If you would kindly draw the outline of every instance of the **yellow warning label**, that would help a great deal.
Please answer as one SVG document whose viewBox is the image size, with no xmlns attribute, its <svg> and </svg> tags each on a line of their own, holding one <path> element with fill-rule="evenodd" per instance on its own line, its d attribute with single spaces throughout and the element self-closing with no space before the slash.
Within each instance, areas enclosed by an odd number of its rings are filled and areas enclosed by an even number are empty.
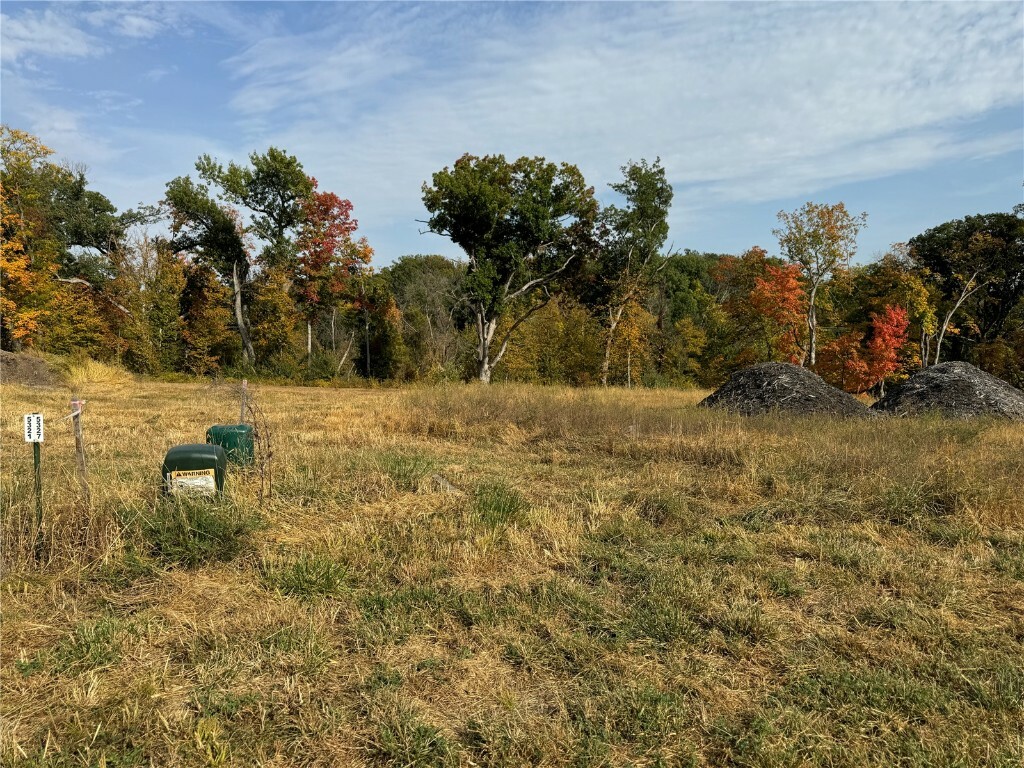
<svg viewBox="0 0 1024 768">
<path fill-rule="evenodd" d="M 186 470 L 173 470 L 171 473 L 171 480 L 190 478 L 210 477 L 215 478 L 215 468 L 204 468 L 206 469 Z"/>
<path fill-rule="evenodd" d="M 170 474 L 170 491 L 175 492 L 188 492 L 213 493 L 217 492 L 214 468 L 191 470 L 173 470 Z"/>
</svg>

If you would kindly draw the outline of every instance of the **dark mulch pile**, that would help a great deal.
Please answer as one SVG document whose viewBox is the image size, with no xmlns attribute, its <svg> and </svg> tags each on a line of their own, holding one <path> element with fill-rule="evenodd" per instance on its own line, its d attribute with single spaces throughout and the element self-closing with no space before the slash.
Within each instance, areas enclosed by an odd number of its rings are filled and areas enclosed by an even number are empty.
<svg viewBox="0 0 1024 768">
<path fill-rule="evenodd" d="M 893 389 L 871 407 L 877 411 L 902 416 L 934 411 L 953 418 L 963 418 L 990 415 L 1024 422 L 1024 392 L 968 363 L 960 362 L 946 362 L 926 368 Z"/>
<path fill-rule="evenodd" d="M 33 386 L 56 386 L 61 383 L 61 379 L 50 367 L 45 360 L 30 353 L 13 353 L 0 350 L 0 384 L 19 384 Z"/>
<path fill-rule="evenodd" d="M 779 412 L 806 414 L 823 414 L 841 417 L 869 416 L 873 413 L 853 396 L 833 387 L 809 370 L 792 364 L 772 362 L 760 364 L 735 372 L 722 387 L 701 402 L 701 406 L 722 408 L 745 415 Z"/>
</svg>

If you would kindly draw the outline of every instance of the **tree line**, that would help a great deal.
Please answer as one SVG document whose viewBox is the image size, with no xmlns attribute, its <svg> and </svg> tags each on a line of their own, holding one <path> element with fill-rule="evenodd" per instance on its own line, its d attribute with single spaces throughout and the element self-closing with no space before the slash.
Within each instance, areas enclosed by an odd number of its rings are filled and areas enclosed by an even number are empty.
<svg viewBox="0 0 1024 768">
<path fill-rule="evenodd" d="M 877 391 L 922 367 L 950 359 L 967 360 L 1019 386 L 1024 382 L 1024 205 L 1009 213 L 978 214 L 938 224 L 866 264 L 854 263 L 858 236 L 868 219 L 841 204 L 810 203 L 778 216 L 775 254 L 757 245 L 740 254 L 704 253 L 667 245 L 673 191 L 659 160 L 628 162 L 611 186 L 616 202 L 603 207 L 577 167 L 540 158 L 465 155 L 423 183 L 424 228 L 449 239 L 465 253 L 464 261 L 433 255 L 405 255 L 379 270 L 372 266 L 373 248 L 359 233 L 352 201 L 321 188 L 296 157 L 277 147 L 251 154 L 246 165 L 200 156 L 192 173 L 168 181 L 162 201 L 119 213 L 105 196 L 89 187 L 85 168 L 57 162 L 37 137 L 3 125 L 0 170 L 3 241 L 0 256 L 0 347 L 92 356 L 147 374 L 260 374 L 299 381 L 374 380 L 499 380 L 593 384 L 715 386 L 736 368 L 778 359 L 808 366 L 847 392 Z"/>
</svg>

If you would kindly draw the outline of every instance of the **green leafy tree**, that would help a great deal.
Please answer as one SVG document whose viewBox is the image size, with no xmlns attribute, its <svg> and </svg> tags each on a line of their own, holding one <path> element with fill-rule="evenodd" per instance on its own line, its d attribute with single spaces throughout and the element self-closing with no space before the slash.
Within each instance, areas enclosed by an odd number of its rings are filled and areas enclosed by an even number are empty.
<svg viewBox="0 0 1024 768">
<path fill-rule="evenodd" d="M 238 353 L 238 344 L 228 329 L 232 313 L 232 298 L 230 290 L 221 283 L 215 270 L 205 262 L 197 260 L 186 265 L 184 269 L 184 284 L 180 301 L 182 324 L 183 364 L 186 371 L 198 375 L 214 373 L 220 370 L 222 363 L 231 363 Z"/>
<path fill-rule="evenodd" d="M 648 309 L 656 318 L 657 336 L 655 342 L 658 376 L 668 382 L 687 385 L 697 383 L 710 385 L 719 384 L 726 354 L 732 341 L 731 323 L 717 296 L 719 288 L 714 278 L 717 266 L 725 256 L 714 253 L 702 253 L 687 249 L 682 253 L 670 254 L 654 278 L 653 289 L 648 298 Z"/>
<path fill-rule="evenodd" d="M 243 228 L 236 212 L 217 203 L 211 196 L 208 185 L 198 184 L 187 177 L 177 177 L 166 185 L 165 200 L 171 213 L 174 252 L 185 252 L 193 254 L 201 261 L 212 268 L 223 282 L 230 286 L 235 326 L 239 335 L 245 361 L 250 366 L 254 365 L 256 360 L 248 319 L 248 287 L 253 265 L 249 249 L 245 241 Z"/>
<path fill-rule="evenodd" d="M 598 208 L 593 192 L 575 165 L 550 163 L 541 158 L 522 157 L 510 164 L 502 155 L 479 157 L 466 154 L 450 168 L 433 173 L 432 184 L 423 183 L 423 201 L 431 217 L 427 222 L 430 231 L 448 237 L 468 255 L 468 266 L 464 285 L 465 297 L 474 318 L 476 337 L 476 375 L 481 382 L 490 383 L 494 368 L 506 354 L 510 340 L 523 322 L 550 300 L 571 268 L 588 257 L 593 250 L 593 231 Z M 500 325 L 503 336 L 495 339 Z"/>
<path fill-rule="evenodd" d="M 410 370 L 408 351 L 405 345 L 402 332 L 402 314 L 385 280 L 379 275 L 366 275 L 362 281 L 361 292 L 358 300 L 359 316 L 362 321 L 364 334 L 355 359 L 356 367 L 365 377 L 380 380 L 402 380 L 408 378 Z"/>
<path fill-rule="evenodd" d="M 152 341 L 157 369 L 164 371 L 178 370 L 183 363 L 183 342 L 182 333 L 184 324 L 181 315 L 181 300 L 185 285 L 185 265 L 182 259 L 175 255 L 165 242 L 156 242 L 154 249 L 154 257 L 148 273 L 148 282 L 146 288 L 146 321 L 149 326 L 149 336 Z"/>
<path fill-rule="evenodd" d="M 438 255 L 410 255 L 399 258 L 395 263 L 381 271 L 381 276 L 387 283 L 402 314 L 403 322 L 403 336 L 417 377 L 447 375 L 456 369 L 462 349 L 462 329 L 470 322 L 463 297 L 463 283 L 466 272 L 465 265 Z"/>
<path fill-rule="evenodd" d="M 271 147 L 263 154 L 254 152 L 249 156 L 250 166 L 244 166 L 231 162 L 224 166 L 208 155 L 202 155 L 196 163 L 196 169 L 203 180 L 220 188 L 222 198 L 233 205 L 247 208 L 251 213 L 250 232 L 264 244 L 258 261 L 267 268 L 290 269 L 297 257 L 296 234 L 306 218 L 305 207 L 313 192 L 313 182 L 303 169 L 297 158 L 276 147 Z"/>
<path fill-rule="evenodd" d="M 511 347 L 502 364 L 500 375 L 511 381 L 533 382 L 551 384 L 560 383 L 580 386 L 595 384 L 595 373 L 598 369 L 602 353 L 602 336 L 600 323 L 587 308 L 581 305 L 570 296 L 563 295 L 554 299 L 522 324 L 516 344 Z"/>
<path fill-rule="evenodd" d="M 660 251 L 667 238 L 669 228 L 667 219 L 674 192 L 658 159 L 652 165 L 642 160 L 622 167 L 623 181 L 611 184 L 611 188 L 625 198 L 625 207 L 609 206 L 602 211 L 600 219 L 605 234 L 593 266 L 597 277 L 596 290 L 604 324 L 605 346 L 600 378 L 602 385 L 607 386 L 615 333 L 628 306 L 643 299 L 651 288 L 655 274 L 665 265 Z"/>
<path fill-rule="evenodd" d="M 941 291 L 944 303 L 939 332 L 931 362 L 939 362 L 942 342 L 948 328 L 957 312 L 966 315 L 964 338 L 979 344 L 994 342 L 1007 330 L 1007 323 L 1024 297 L 1024 214 L 993 213 L 966 217 L 945 223 L 930 229 L 908 241 L 910 258 Z M 965 350 L 962 344 L 956 352 L 963 358 Z"/>
</svg>

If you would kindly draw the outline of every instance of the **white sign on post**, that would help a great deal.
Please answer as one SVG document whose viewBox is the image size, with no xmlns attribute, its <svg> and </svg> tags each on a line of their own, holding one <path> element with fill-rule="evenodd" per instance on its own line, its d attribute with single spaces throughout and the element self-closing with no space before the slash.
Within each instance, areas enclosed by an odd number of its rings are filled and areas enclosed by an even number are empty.
<svg viewBox="0 0 1024 768">
<path fill-rule="evenodd" d="M 40 443 L 44 442 L 44 426 L 42 414 L 36 413 L 24 415 L 24 436 L 26 442 L 35 443 Z"/>
</svg>

